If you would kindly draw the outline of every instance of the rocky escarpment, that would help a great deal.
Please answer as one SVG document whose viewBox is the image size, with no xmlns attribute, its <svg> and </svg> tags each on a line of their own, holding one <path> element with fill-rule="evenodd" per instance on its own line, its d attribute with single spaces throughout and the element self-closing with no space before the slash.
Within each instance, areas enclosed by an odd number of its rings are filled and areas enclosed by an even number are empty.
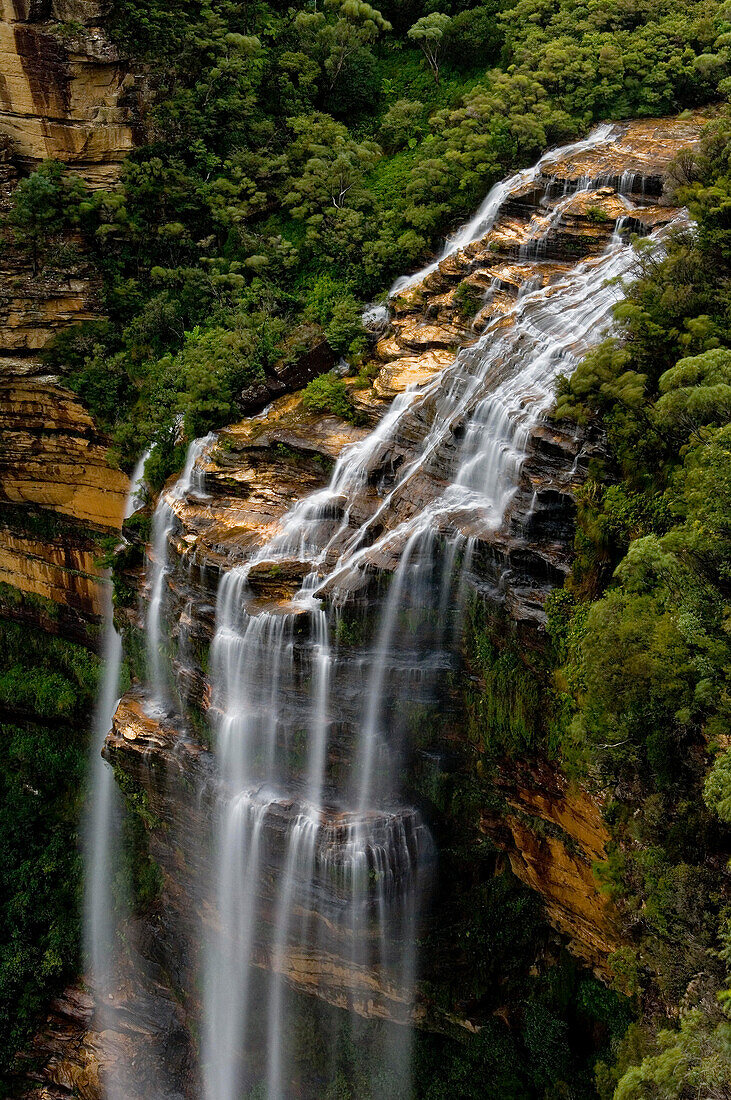
<svg viewBox="0 0 731 1100">
<path fill-rule="evenodd" d="M 129 99 L 132 80 L 102 28 L 102 5 L 96 0 L 4 0 L 0 28 L 0 131 L 9 137 L 14 154 L 26 169 L 45 159 L 61 159 L 93 186 L 107 186 L 117 180 L 121 163 L 133 143 Z"/>
<path fill-rule="evenodd" d="M 611 902 L 600 890 L 596 874 L 598 865 L 606 859 L 609 834 L 601 815 L 601 805 L 587 792 L 569 783 L 563 775 L 545 761 L 516 762 L 498 769 L 496 787 L 505 801 L 500 811 L 482 812 L 481 827 L 508 855 L 513 872 L 542 897 L 549 921 L 568 936 L 574 952 L 604 978 L 610 974 L 608 959 L 623 945 L 619 923 Z"/>
<path fill-rule="evenodd" d="M 12 375 L 0 379 L 0 430 L 4 439 L 0 461 L 0 601 L 4 615 L 37 621 L 50 630 L 84 641 L 91 637 L 89 630 L 100 622 L 103 608 L 100 584 L 101 539 L 120 529 L 128 483 L 126 475 L 109 466 L 106 442 L 77 398 L 50 380 L 35 377 L 20 379 Z"/>
<path fill-rule="evenodd" d="M 101 614 L 99 539 L 120 529 L 127 487 L 127 477 L 109 466 L 105 442 L 78 399 L 44 371 L 37 354 L 62 328 L 100 317 L 100 279 L 84 253 L 81 239 L 68 234 L 58 245 L 64 256 L 58 265 L 50 255 L 40 267 L 17 243 L 7 225 L 3 226 L 0 268 L 0 419 L 4 443 L 0 460 L 0 600 L 4 614 L 33 621 L 79 640 L 91 640 Z M 63 160 L 92 187 L 111 186 L 118 178 L 123 158 L 132 146 L 131 79 L 101 25 L 101 6 L 93 0 L 5 1 L 0 20 L 0 213 L 7 214 L 19 179 L 45 159 Z"/>
<path fill-rule="evenodd" d="M 212 753 L 194 739 L 180 738 L 180 732 L 170 720 L 149 717 L 145 710 L 145 697 L 132 692 L 120 704 L 105 749 L 105 757 L 124 775 L 127 788 L 143 798 L 149 825 L 150 851 L 164 873 L 163 899 L 175 954 L 167 961 L 174 988 L 187 991 L 191 1013 L 198 1008 L 195 977 L 202 945 L 218 915 L 202 897 L 210 876 L 210 853 L 206 841 L 218 808 L 219 782 Z M 333 865 L 327 857 L 348 833 L 347 814 L 324 819 L 315 861 L 323 876 L 312 891 L 316 899 L 331 894 L 332 908 L 317 908 L 310 914 L 298 912 L 299 919 L 313 918 L 312 940 L 276 961 L 290 985 L 299 992 L 316 995 L 335 1007 L 349 1008 L 369 1018 L 398 1018 L 403 1011 L 404 992 L 381 972 L 360 965 L 349 956 L 348 931 L 338 922 L 338 899 L 333 889 Z M 263 874 L 268 884 L 281 864 L 286 835 L 297 806 L 284 802 L 271 802 L 264 824 L 262 843 L 270 870 Z M 252 963 L 265 969 L 272 965 L 271 949 L 274 896 L 268 896 L 263 919 L 256 931 Z M 424 827 L 402 821 L 405 843 L 419 847 Z M 412 1010 L 415 1021 L 425 1022 L 428 1010 L 421 1002 Z M 387 830 L 392 824 L 385 819 L 382 827 Z"/>
<path fill-rule="evenodd" d="M 176 1083 L 185 1078 L 192 1057 L 190 1039 L 181 1010 L 165 983 L 155 981 L 148 973 L 144 982 L 140 981 L 134 962 L 130 960 L 116 983 L 105 1007 L 104 1024 L 102 1028 L 91 993 L 81 986 L 71 986 L 53 1001 L 45 1021 L 31 1045 L 18 1060 L 13 1074 L 22 1085 L 17 1095 L 26 1100 L 61 1100 L 72 1096 L 87 1100 L 100 1100 L 112 1075 L 125 1096 L 153 1096 L 158 1100 L 175 1100 L 180 1097 Z"/>
<path fill-rule="evenodd" d="M 613 236 L 662 228 L 679 214 L 662 199 L 663 178 L 676 151 L 696 138 L 698 123 L 690 120 L 622 124 L 614 142 L 542 162 L 541 173 L 516 186 L 483 236 L 451 254 L 397 294 L 387 326 L 379 333 L 371 365 L 344 381 L 353 410 L 352 422 L 308 412 L 298 395 L 281 398 L 267 411 L 218 433 L 199 462 L 201 481 L 192 492 L 165 496 L 173 517 L 166 546 L 164 638 L 182 710 L 152 719 L 139 692 L 123 701 L 106 749 L 109 757 L 167 827 L 150 835 L 165 876 L 164 904 L 178 933 L 178 957 L 186 961 L 180 981 L 194 1005 L 196 962 L 190 921 L 215 926 L 218 916 L 192 886 L 201 876 L 190 860 L 206 859 L 184 842 L 194 812 L 184 791 L 206 792 L 215 819 L 219 780 L 206 738 L 217 703 L 210 652 L 220 580 L 238 565 L 249 567 L 242 595 L 250 611 L 280 612 L 291 618 L 294 671 L 286 721 L 302 708 L 313 673 L 306 627 L 310 606 L 297 600 L 304 576 L 315 570 L 319 596 L 336 608 L 354 611 L 337 620 L 338 661 L 357 669 L 375 612 L 387 598 L 389 581 L 428 512 L 434 544 L 442 544 L 452 567 L 461 562 L 461 585 L 502 609 L 504 628 L 524 645 L 540 648 L 546 594 L 565 578 L 571 562 L 576 492 L 600 441 L 541 422 L 526 430 L 516 491 L 499 523 L 464 506 L 465 497 L 446 492 L 458 453 L 464 453 L 465 426 L 444 402 L 470 371 L 459 372 L 523 322 L 521 303 L 527 295 L 538 319 L 547 302 L 565 302 L 569 275 L 581 260 L 588 278 Z M 538 761 L 497 778 L 504 811 L 483 814 L 482 827 L 507 854 L 517 876 L 543 896 L 547 917 L 580 957 L 602 975 L 621 938 L 593 871 L 606 853 L 600 796 L 571 789 L 556 769 Z M 397 1017 L 398 987 L 386 987 L 377 968 L 355 973 L 334 925 L 326 952 L 278 956 L 289 984 L 337 1005 L 350 989 L 348 1004 L 365 1014 Z M 404 773 L 424 759 L 439 760 L 459 741 L 459 722 L 450 721 L 450 745 L 438 731 L 415 739 L 424 680 L 413 678 L 390 719 L 393 741 L 405 734 Z M 324 788 L 331 793 L 353 753 L 353 718 L 367 684 L 352 678 L 333 688 L 340 712 L 330 723 Z M 329 486 L 315 510 L 305 510 L 300 542 L 283 537 L 283 519 L 296 505 Z M 270 809 L 274 845 L 278 821 L 297 810 L 297 785 L 303 782 L 296 741 L 287 748 L 295 791 L 289 805 Z M 361 446 L 363 472 L 339 495 L 332 467 Z M 257 967 L 273 965 L 265 920 L 250 959 Z M 435 668 L 426 677 L 447 709 L 449 668 Z M 488 392 L 502 383 L 507 365 L 498 357 L 484 386 Z M 534 352 L 528 325 L 511 354 L 528 357 Z M 416 999 L 420 1023 L 435 1025 L 428 998 Z M 127 581 L 142 588 L 144 579 L 128 554 Z M 567 326 L 564 351 L 582 354 L 587 338 L 573 343 Z M 336 836 L 337 806 L 326 808 L 324 825 Z M 132 605 L 123 615 L 129 632 L 140 628 Z M 378 432 L 394 409 L 399 412 L 396 430 Z M 260 903 L 267 912 L 270 877 L 264 875 Z M 437 441 L 417 464 L 412 458 L 432 437 Z M 515 408 L 541 398 L 529 387 Z M 325 549 L 316 559 L 306 550 L 312 541 Z M 329 911 L 324 886 L 316 914 Z M 476 1026 L 467 1012 L 461 1026 Z M 446 426 L 437 439 L 434 424 Z"/>
</svg>

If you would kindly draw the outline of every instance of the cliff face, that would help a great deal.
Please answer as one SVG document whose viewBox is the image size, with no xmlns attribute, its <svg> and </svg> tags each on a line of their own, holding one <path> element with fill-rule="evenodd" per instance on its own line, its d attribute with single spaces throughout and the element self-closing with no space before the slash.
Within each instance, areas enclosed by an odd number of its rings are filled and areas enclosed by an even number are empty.
<svg viewBox="0 0 731 1100">
<path fill-rule="evenodd" d="M 121 703 L 105 752 L 149 805 L 162 827 L 151 828 L 151 844 L 165 874 L 164 903 L 185 947 L 180 981 L 194 1007 L 195 934 L 189 921 L 216 925 L 217 916 L 196 892 L 199 872 L 190 862 L 207 856 L 183 838 L 206 833 L 190 824 L 196 813 L 215 819 L 220 782 L 213 754 L 196 732 L 216 705 L 208 654 L 215 627 L 215 598 L 222 576 L 248 562 L 248 608 L 297 612 L 296 595 L 311 564 L 302 550 L 270 559 L 262 551 L 282 529 L 282 518 L 299 501 L 329 484 L 333 462 L 387 418 L 393 401 L 411 385 L 446 376 L 459 351 L 500 336 L 516 321 L 515 300 L 542 286 L 549 299 L 571 269 L 602 254 L 613 234 L 654 231 L 678 215 L 662 198 L 664 176 L 676 151 L 696 138 L 698 126 L 692 121 L 625 123 L 615 144 L 548 163 L 542 175 L 513 190 L 496 223 L 481 237 L 452 254 L 395 297 L 392 316 L 376 341 L 374 362 L 360 379 L 345 380 L 359 425 L 307 412 L 298 395 L 281 398 L 266 412 L 220 432 L 199 463 L 203 486 L 187 494 L 166 493 L 173 518 L 165 551 L 166 640 L 183 712 L 152 720 L 139 690 Z M 437 526 L 444 537 L 458 533 L 469 550 L 464 576 L 469 587 L 500 608 L 523 644 L 540 648 L 546 594 L 566 576 L 571 561 L 576 493 L 598 444 L 595 440 L 541 423 L 528 431 L 518 485 L 502 523 L 478 526 L 457 506 L 440 511 Z M 622 944 L 615 917 L 599 889 L 593 866 L 606 855 L 607 833 L 601 818 L 601 798 L 571 788 L 553 766 L 537 761 L 498 775 L 505 812 L 482 815 L 482 828 L 508 855 L 515 874 L 544 897 L 546 916 L 578 955 L 600 974 L 607 974 L 609 955 Z M 323 597 L 362 608 L 377 606 L 405 548 L 404 528 L 444 492 L 456 444 L 447 444 L 399 480 L 440 414 L 438 386 L 371 453 L 363 477 L 342 499 L 334 494 L 314 520 L 334 532 L 318 565 Z M 337 926 L 325 949 L 287 957 L 283 969 L 290 984 L 336 1005 L 346 1002 L 364 1015 L 398 1018 L 399 988 L 385 988 L 378 971 L 354 972 L 338 939 Z M 357 705 L 343 686 L 326 769 L 326 787 L 351 753 L 350 712 Z M 275 806 L 265 827 L 275 852 L 280 819 L 298 809 L 295 801 Z M 265 967 L 273 964 L 265 923 L 253 945 L 252 963 Z M 340 565 L 345 546 L 362 530 L 368 531 L 355 568 Z M 442 1026 L 425 996 L 417 999 L 416 1021 L 425 1026 Z M 425 747 L 434 758 L 454 748 L 437 737 Z M 306 645 L 294 625 L 292 643 L 295 665 Z M 137 630 L 136 611 L 128 609 L 127 627 Z M 143 578 L 132 571 L 127 578 L 142 587 Z M 460 1026 L 474 1026 L 467 1011 Z"/>
<path fill-rule="evenodd" d="M 73 991 L 56 1006 L 35 1046 L 50 1098 L 71 1089 L 92 1100 L 110 1066 L 144 1065 L 140 1043 L 167 1069 L 166 1086 L 130 1077 L 125 1095 L 200 1095 L 191 1038 L 200 1006 L 200 943 L 221 921 L 209 893 L 212 830 L 227 792 L 205 732 L 216 707 L 210 652 L 220 582 L 234 567 L 249 563 L 247 596 L 251 610 L 298 611 L 294 599 L 310 566 L 303 552 L 271 560 L 260 555 L 295 504 L 327 486 L 337 459 L 383 424 L 406 387 L 446 378 L 458 355 L 486 339 L 496 341 L 515 321 L 515 303 L 540 286 L 549 296 L 578 262 L 597 258 L 616 232 L 650 232 L 678 214 L 662 200 L 663 182 L 673 155 L 697 136 L 695 121 L 625 123 L 615 144 L 549 162 L 542 173 L 514 190 L 494 225 L 398 293 L 388 322 L 374 335 L 373 359 L 359 379 L 345 378 L 357 423 L 306 411 L 298 394 L 280 397 L 265 412 L 221 431 L 200 462 L 202 485 L 194 493 L 165 495 L 173 516 L 166 545 L 164 637 L 180 704 L 153 714 L 140 683 L 121 702 L 104 750 L 127 794 L 142 811 L 150 852 L 163 873 L 161 896 L 135 938 L 154 978 L 142 988 L 133 968 L 118 980 L 112 1019 L 101 1044 L 85 995 Z M 0 579 L 28 597 L 7 607 L 10 614 L 44 616 L 48 627 L 82 633 L 100 612 L 92 530 L 113 531 L 120 527 L 127 479 L 106 465 L 104 443 L 76 398 L 42 373 L 34 354 L 58 326 L 98 311 L 93 274 L 80 265 L 78 281 L 44 286 L 11 259 L 0 285 L 7 292 L 1 324 L 0 426 L 10 446 L 0 459 Z M 462 538 L 465 586 L 502 611 L 505 630 L 527 647 L 541 650 L 545 595 L 566 577 L 572 556 L 576 492 L 601 441 L 541 422 L 527 433 L 517 487 L 501 524 L 474 525 L 459 508 L 444 509 L 436 535 Z M 484 808 L 478 826 L 507 855 L 514 873 L 543 899 L 547 918 L 573 952 L 603 977 L 621 938 L 615 915 L 600 891 L 593 867 L 607 855 L 600 796 L 571 787 L 554 766 L 538 759 L 498 767 L 495 783 L 503 803 L 500 813 Z M 360 483 L 341 498 L 333 496 L 319 522 L 331 524 L 334 537 L 318 567 L 324 598 L 366 616 L 380 606 L 405 548 L 399 532 L 443 493 L 460 436 L 399 482 L 439 414 L 437 388 L 371 456 Z M 253 940 L 250 962 L 264 972 L 276 966 L 292 989 L 372 1019 L 403 1019 L 405 991 L 380 968 L 356 963 L 338 918 L 338 892 L 327 879 L 317 880 L 313 910 L 298 916 L 314 924 L 317 934 L 294 951 L 272 952 L 273 874 L 282 861 L 283 838 L 299 808 L 294 797 L 271 803 L 263 830 L 262 921 Z M 18 79 L 7 124 L 20 163 L 45 154 L 33 135 L 56 141 L 59 124 L 87 180 L 100 182 L 124 144 L 103 108 L 112 87 L 123 88 L 116 61 L 98 45 L 84 55 L 80 43 L 95 38 L 93 28 L 57 63 L 45 92 Z M 440 702 L 450 719 L 404 752 L 407 783 L 429 762 L 454 756 L 475 766 L 450 689 L 442 682 Z M 339 720 L 331 723 L 325 786 L 330 790 L 353 753 L 353 722 L 367 685 L 342 684 Z M 472 1006 L 437 1007 L 425 984 L 408 1015 L 418 1026 L 465 1033 L 481 1023 Z M 292 628 L 291 652 L 298 671 L 289 706 L 303 709 L 309 666 L 304 613 Z M 395 812 L 368 823 L 377 837 L 396 827 L 414 853 L 423 845 L 417 817 Z M 342 853 L 351 823 L 333 808 L 323 811 L 319 843 Z M 22 132 L 24 89 L 48 103 L 48 126 Z M 32 24 L 12 10 L 3 43 L 19 21 L 37 37 L 37 49 L 51 50 L 48 28 L 34 8 Z M 368 529 L 358 569 L 338 570 L 342 550 L 359 530 Z M 362 655 L 358 631 L 346 621 L 339 643 L 356 666 Z M 118 618 L 131 642 L 144 626 L 135 600 Z M 137 564 L 125 576 L 140 595 L 149 597 L 151 580 Z M 80 109 L 81 78 L 99 91 L 95 112 Z M 246 394 L 253 412 L 280 391 L 277 382 L 265 392 Z M 437 893 L 449 892 L 449 865 L 437 867 Z M 297 782 L 304 778 L 294 745 L 291 766 Z M 80 136 L 96 122 L 99 133 L 84 145 Z M 13 162 L 6 161 L 6 189 L 15 183 Z M 41 529 L 38 514 L 67 527 Z M 420 796 L 436 825 L 441 811 Z M 107 142 L 109 163 L 93 158 Z M 37 596 L 57 605 L 56 619 Z"/>
<path fill-rule="evenodd" d="M 622 944 L 620 928 L 612 905 L 600 891 L 595 869 L 606 857 L 609 834 L 601 815 L 601 803 L 588 792 L 571 786 L 556 768 L 539 761 L 498 769 L 497 787 L 507 802 L 504 811 L 498 814 L 483 812 L 480 826 L 508 855 L 513 872 L 527 885 L 541 895 L 548 920 L 568 938 L 572 951 L 604 978 L 609 974 L 608 959 Z"/>
<path fill-rule="evenodd" d="M 11 587 L 1 596 L 3 611 L 16 618 L 27 618 L 81 641 L 90 638 L 89 628 L 100 622 L 102 608 L 98 560 L 101 553 L 97 537 L 120 530 L 128 482 L 125 474 L 109 467 L 105 441 L 76 397 L 49 379 L 8 374 L 0 380 L 0 429 L 4 443 L 0 460 L 0 583 Z"/>
<path fill-rule="evenodd" d="M 128 72 L 101 27 L 102 4 L 94 0 L 3 0 L 0 28 L 0 131 L 9 137 L 15 154 L 26 169 L 45 159 L 62 159 L 92 186 L 108 186 L 117 179 L 121 162 L 133 143 L 129 112 L 123 102 L 129 82 Z"/>
<path fill-rule="evenodd" d="M 79 640 L 91 640 L 101 612 L 98 536 L 120 530 L 127 487 L 126 475 L 109 467 L 105 442 L 79 400 L 56 379 L 45 374 L 37 356 L 51 337 L 67 326 L 100 316 L 99 279 L 83 253 L 82 241 L 68 238 L 63 246 L 78 257 L 62 277 L 50 265 L 36 272 L 6 227 L 0 264 L 0 424 L 4 444 L 0 458 L 0 577 L 3 611 L 13 617 L 29 619 Z M 19 177 L 45 159 L 62 159 L 92 187 L 113 185 L 132 140 L 130 109 L 124 104 L 129 78 L 100 25 L 100 4 L 83 0 L 48 2 L 4 0 L 0 30 L 0 211 L 7 212 Z"/>
</svg>

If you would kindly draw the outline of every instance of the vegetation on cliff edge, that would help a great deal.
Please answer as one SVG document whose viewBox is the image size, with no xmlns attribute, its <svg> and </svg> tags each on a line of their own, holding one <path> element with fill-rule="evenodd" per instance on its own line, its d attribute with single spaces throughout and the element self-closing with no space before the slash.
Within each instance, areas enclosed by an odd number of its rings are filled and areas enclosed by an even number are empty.
<svg viewBox="0 0 731 1100">
<path fill-rule="evenodd" d="M 318 324 L 334 350 L 357 361 L 364 347 L 359 308 L 365 300 L 383 293 L 394 276 L 413 269 L 455 224 L 472 212 L 491 184 L 519 165 L 530 163 L 549 145 L 577 138 L 597 119 L 669 113 L 716 98 L 728 79 L 731 24 L 726 5 L 713 0 L 587 0 L 444 0 L 437 11 L 411 0 L 388 0 L 378 9 L 360 0 L 328 0 L 321 9 L 273 0 L 119 0 L 109 12 L 107 27 L 119 47 L 147 66 L 141 105 L 142 144 L 127 160 L 120 188 L 88 194 L 46 165 L 18 189 L 11 221 L 37 268 L 47 262 L 63 268 L 52 237 L 62 226 L 82 230 L 102 272 L 108 320 L 66 331 L 48 356 L 69 378 L 102 424 L 113 430 L 121 462 L 130 464 L 148 440 L 157 440 L 164 458 L 154 465 L 157 484 L 182 460 L 174 440 L 179 416 L 188 439 L 236 418 L 241 395 L 294 353 L 286 336 L 303 324 Z"/>
<path fill-rule="evenodd" d="M 550 598 L 549 625 L 557 658 L 554 688 L 567 710 L 560 749 L 566 768 L 602 794 L 612 841 L 607 862 L 597 872 L 621 912 L 627 944 L 612 960 L 617 985 L 635 997 L 639 1020 L 619 1050 L 615 1068 L 599 1068 L 600 1095 L 621 1100 L 650 1097 L 726 1096 L 731 1085 L 731 1021 L 727 1018 L 731 928 L 731 753 L 729 749 L 731 642 L 731 331 L 731 116 L 727 111 L 707 129 L 700 154 L 679 160 L 675 173 L 677 195 L 697 220 L 696 230 L 676 233 L 663 258 L 640 253 L 638 277 L 617 309 L 615 334 L 590 354 L 561 388 L 556 415 L 591 424 L 606 433 L 606 458 L 594 464 L 580 496 L 575 562 L 568 584 Z M 666 1030 L 679 1011 L 681 1027 Z"/>
</svg>

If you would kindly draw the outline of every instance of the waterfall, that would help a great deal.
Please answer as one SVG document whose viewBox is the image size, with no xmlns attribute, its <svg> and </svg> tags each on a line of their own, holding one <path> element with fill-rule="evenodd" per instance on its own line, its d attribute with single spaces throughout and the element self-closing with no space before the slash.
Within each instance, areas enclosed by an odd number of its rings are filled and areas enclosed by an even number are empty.
<svg viewBox="0 0 731 1100">
<path fill-rule="evenodd" d="M 175 503 L 194 493 L 201 497 L 204 493 L 203 475 L 196 465 L 198 460 L 215 437 L 210 434 L 205 437 L 193 441 L 188 448 L 184 470 L 170 491 L 162 491 L 154 513 L 152 527 L 152 566 L 148 580 L 148 606 L 146 622 L 146 642 L 148 665 L 148 679 L 151 686 L 154 703 L 159 710 L 164 709 L 168 698 L 168 688 L 162 652 L 163 639 L 161 629 L 168 571 L 168 544 L 175 522 Z"/>
<path fill-rule="evenodd" d="M 118 703 L 122 657 L 122 641 L 114 626 L 111 587 L 105 582 L 103 593 L 104 603 L 104 631 L 102 651 L 102 676 L 92 723 L 89 789 L 83 831 L 85 871 L 83 936 L 95 1006 L 97 1028 L 103 1032 L 107 1024 L 108 1001 L 112 994 L 116 955 L 116 933 L 117 927 L 112 900 L 112 880 L 118 868 L 119 851 L 115 843 L 121 824 L 121 799 L 111 767 L 102 759 L 102 751 Z M 133 471 L 124 514 L 127 519 L 134 511 L 141 497 L 144 484 L 144 466 L 150 452 L 149 448 L 140 458 Z M 125 1100 L 122 1087 L 113 1074 L 106 1082 L 106 1091 L 111 1100 Z"/>
<path fill-rule="evenodd" d="M 417 934 L 435 856 L 431 835 L 403 784 L 419 709 L 439 699 L 447 673 L 457 665 L 456 641 L 477 548 L 499 532 L 516 491 L 532 431 L 551 405 L 556 384 L 602 336 L 636 258 L 618 222 L 603 251 L 574 264 L 546 262 L 550 237 L 577 192 L 593 187 L 589 177 L 564 181 L 552 170 L 561 159 L 612 146 L 622 131 L 606 124 L 582 142 L 548 153 L 534 166 L 493 188 L 473 220 L 448 242 L 439 260 L 393 286 L 392 297 L 432 276 L 441 261 L 485 238 L 505 213 L 506 205 L 529 189 L 547 212 L 528 231 L 528 247 L 515 249 L 516 292 L 479 337 L 432 377 L 399 393 L 374 429 L 340 451 L 328 486 L 299 499 L 249 550 L 247 563 L 221 569 L 206 682 L 217 777 L 210 855 L 206 862 L 201 1039 L 203 1094 L 207 1100 L 237 1100 L 253 1091 L 274 1100 L 292 1096 L 294 990 L 310 990 L 324 973 L 332 984 L 331 1003 L 394 1024 L 374 1065 L 370 1095 L 385 1100 L 409 1097 L 410 1030 L 417 1011 Z M 155 514 L 147 582 L 148 690 L 152 713 L 169 709 L 163 621 L 174 562 L 168 548 L 184 501 L 205 495 L 200 460 L 213 440 L 210 436 L 192 444 L 179 482 L 161 495 Z M 256 595 L 254 567 L 280 569 L 283 562 L 296 564 L 302 585 L 293 595 L 264 601 Z M 371 307 L 366 320 L 375 331 L 384 327 L 384 307 Z M 364 629 L 347 637 L 344 616 L 352 613 Z M 491 293 L 501 292 L 497 275 Z"/>
<path fill-rule="evenodd" d="M 548 151 L 533 167 L 524 170 L 495 185 L 488 194 L 473 218 L 468 222 L 452 237 L 447 240 L 437 259 L 413 275 L 401 277 L 395 281 L 389 293 L 389 299 L 420 283 L 437 268 L 442 261 L 477 240 L 485 236 L 493 226 L 508 197 L 530 183 L 537 181 L 553 162 L 568 155 L 578 157 L 592 149 L 605 144 L 614 136 L 619 137 L 621 131 L 611 124 L 605 123 L 598 126 L 582 141 Z M 578 185 L 583 189 L 588 189 L 589 180 L 581 180 Z"/>
<path fill-rule="evenodd" d="M 89 785 L 90 789 L 86 828 L 86 874 L 84 936 L 97 1002 L 108 988 L 113 953 L 114 925 L 110 903 L 112 866 L 111 838 L 119 818 L 119 796 L 111 768 L 103 759 L 101 753 L 117 705 L 122 654 L 121 639 L 114 628 L 111 595 L 105 587 L 105 628 L 102 655 L 102 679 L 93 720 Z"/>
</svg>

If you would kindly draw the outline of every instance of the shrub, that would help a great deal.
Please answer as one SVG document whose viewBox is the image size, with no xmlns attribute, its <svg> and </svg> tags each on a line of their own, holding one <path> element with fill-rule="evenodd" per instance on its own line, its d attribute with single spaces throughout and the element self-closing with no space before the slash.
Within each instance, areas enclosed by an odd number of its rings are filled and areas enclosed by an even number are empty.
<svg viewBox="0 0 731 1100">
<path fill-rule="evenodd" d="M 358 415 L 350 399 L 347 387 L 343 380 L 338 378 L 333 371 L 313 379 L 303 390 L 302 401 L 304 408 L 309 412 L 330 414 L 338 416 L 353 423 L 357 423 Z"/>
</svg>

